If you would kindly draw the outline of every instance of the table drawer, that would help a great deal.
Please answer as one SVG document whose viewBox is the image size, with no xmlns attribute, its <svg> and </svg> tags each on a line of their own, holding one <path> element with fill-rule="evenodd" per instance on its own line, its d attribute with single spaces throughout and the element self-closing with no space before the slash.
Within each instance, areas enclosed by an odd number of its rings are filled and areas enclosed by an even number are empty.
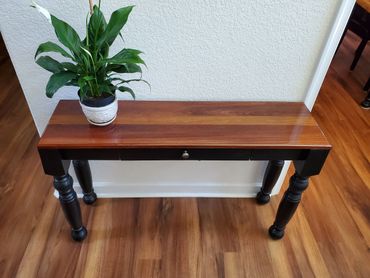
<svg viewBox="0 0 370 278">
<path fill-rule="evenodd" d="M 251 155 L 251 150 L 229 149 L 191 149 L 183 148 L 181 149 L 129 149 L 121 150 L 120 157 L 121 160 L 249 160 Z"/>
</svg>

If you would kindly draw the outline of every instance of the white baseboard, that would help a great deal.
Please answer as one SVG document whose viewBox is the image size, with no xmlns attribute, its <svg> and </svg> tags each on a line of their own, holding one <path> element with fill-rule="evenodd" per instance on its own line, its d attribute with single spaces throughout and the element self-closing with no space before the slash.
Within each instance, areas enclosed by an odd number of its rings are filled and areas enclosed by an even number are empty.
<svg viewBox="0 0 370 278">
<path fill-rule="evenodd" d="M 180 168 L 174 166 L 163 176 L 156 178 L 158 171 L 165 163 L 160 164 L 142 163 L 140 169 L 145 171 L 149 178 L 144 179 L 138 172 L 132 176 L 126 176 L 125 179 L 118 177 L 111 178 L 110 181 L 94 181 L 94 189 L 99 198 L 129 198 L 184 197 L 235 198 L 254 198 L 262 185 L 263 170 L 256 175 L 262 178 L 255 178 L 256 182 L 252 180 L 246 181 L 244 175 L 237 176 L 238 173 L 241 174 L 243 169 L 250 169 L 256 172 L 257 169 L 245 167 L 244 163 L 229 162 L 219 167 L 220 162 L 206 163 L 185 163 L 179 164 Z M 278 194 L 285 178 L 290 162 L 286 161 L 281 174 L 273 190 L 271 195 Z M 82 191 L 72 170 L 71 173 L 74 180 L 74 188 L 79 198 L 82 198 Z M 185 168 L 185 172 L 192 172 L 199 178 L 192 180 L 186 179 L 184 173 L 181 169 Z M 227 171 L 216 178 L 212 174 L 213 171 Z M 134 172 L 137 167 L 131 169 L 127 169 L 128 165 L 120 171 L 129 170 L 125 174 Z M 228 175 L 226 173 L 232 174 L 230 179 L 222 179 Z M 154 169 L 155 174 L 148 173 L 148 169 Z M 177 178 L 167 179 L 172 174 Z M 251 175 L 251 173 L 246 173 L 246 176 Z M 59 194 L 55 191 L 56 198 Z M 137 163 L 133 166 L 138 166 Z"/>
<path fill-rule="evenodd" d="M 150 198 L 173 197 L 196 197 L 219 198 L 254 198 L 262 185 L 260 183 L 256 183 L 233 185 L 206 184 L 190 185 L 185 185 L 181 186 L 177 185 L 157 185 L 153 186 L 145 185 L 121 186 L 123 185 L 102 182 L 94 183 L 94 189 L 99 198 Z M 82 191 L 79 184 L 75 182 L 74 188 L 79 198 L 82 198 Z M 273 191 L 271 195 L 277 195 L 281 187 L 276 187 Z M 56 190 L 54 194 L 58 198 L 58 193 Z"/>
<path fill-rule="evenodd" d="M 313 76 L 306 94 L 305 103 L 308 109 L 311 111 L 313 107 L 327 72 L 346 26 L 356 1 L 354 0 L 342 0 L 339 6 L 338 11 L 333 23 L 332 27 L 327 36 L 327 39 L 323 48 L 321 56 L 319 59 Z"/>
<path fill-rule="evenodd" d="M 212 197 L 223 198 L 246 197 L 255 197 L 262 184 L 256 183 L 251 184 L 229 185 L 207 184 L 175 185 L 135 185 L 131 186 L 105 183 L 106 182 L 94 183 L 95 191 L 100 198 L 138 198 L 161 197 Z M 80 187 L 76 182 L 74 188 L 78 195 L 78 197 L 82 197 L 82 192 Z"/>
</svg>

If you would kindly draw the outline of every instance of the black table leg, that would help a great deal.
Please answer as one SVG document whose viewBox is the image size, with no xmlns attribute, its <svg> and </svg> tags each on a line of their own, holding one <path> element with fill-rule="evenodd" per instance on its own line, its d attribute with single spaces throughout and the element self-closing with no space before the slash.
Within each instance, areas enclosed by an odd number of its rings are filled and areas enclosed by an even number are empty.
<svg viewBox="0 0 370 278">
<path fill-rule="evenodd" d="M 78 180 L 81 187 L 83 191 L 83 200 L 86 204 L 90 205 L 94 203 L 96 201 L 97 197 L 96 193 L 94 192 L 92 180 L 91 172 L 88 160 L 74 160 L 73 163 L 74 169 Z"/>
<path fill-rule="evenodd" d="M 369 109 L 370 107 L 370 89 L 366 97 L 361 103 L 361 107 L 365 109 Z"/>
<path fill-rule="evenodd" d="M 363 89 L 365 91 L 366 91 L 370 90 L 370 76 L 366 83 Z"/>
<path fill-rule="evenodd" d="M 54 185 L 55 189 L 59 192 L 59 199 L 64 213 L 67 220 L 72 228 L 72 238 L 76 241 L 81 241 L 85 239 L 87 235 L 87 230 L 82 224 L 82 220 L 80 206 L 77 197 L 76 193 L 73 188 L 73 181 L 72 177 L 68 174 L 61 176 L 54 176 Z"/>
<path fill-rule="evenodd" d="M 265 173 L 263 180 L 262 187 L 260 191 L 257 195 L 256 199 L 259 204 L 265 204 L 269 202 L 270 200 L 270 194 L 278 179 L 282 170 L 284 164 L 284 160 L 270 160 L 267 167 Z"/>
<path fill-rule="evenodd" d="M 289 186 L 282 199 L 280 203 L 274 224 L 269 228 L 269 232 L 270 236 L 274 239 L 279 239 L 283 237 L 285 228 L 295 212 L 300 202 L 302 193 L 308 186 L 308 177 L 302 177 L 296 172 L 290 179 Z"/>
</svg>

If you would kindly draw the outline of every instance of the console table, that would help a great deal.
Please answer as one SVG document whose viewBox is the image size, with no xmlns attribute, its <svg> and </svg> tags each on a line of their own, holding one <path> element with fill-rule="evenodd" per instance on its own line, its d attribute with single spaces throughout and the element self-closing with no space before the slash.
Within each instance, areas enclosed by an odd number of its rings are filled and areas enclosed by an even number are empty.
<svg viewBox="0 0 370 278">
<path fill-rule="evenodd" d="M 38 145 L 39 152 L 45 173 L 54 176 L 54 187 L 59 193 L 59 199 L 66 218 L 72 228 L 72 238 L 77 241 L 83 240 L 87 235 L 87 231 L 83 225 L 79 204 L 68 169 L 72 161 L 79 182 L 84 194 L 83 199 L 86 204 L 94 203 L 97 197 L 94 191 L 88 160 L 269 160 L 260 192 L 257 196 L 257 203 L 264 204 L 269 201 L 271 192 L 280 174 L 285 160 L 293 160 L 296 172 L 290 179 L 289 186 L 280 203 L 275 220 L 269 231 L 270 236 L 275 239 L 283 238 L 285 228 L 298 206 L 302 193 L 308 187 L 308 178 L 319 173 L 330 150 L 331 146 L 313 118 L 303 103 L 277 102 L 180 102 L 158 101 L 120 101 L 118 116 L 112 124 L 106 127 L 96 127 L 87 123 L 77 100 L 66 100 L 59 102 Z"/>
</svg>

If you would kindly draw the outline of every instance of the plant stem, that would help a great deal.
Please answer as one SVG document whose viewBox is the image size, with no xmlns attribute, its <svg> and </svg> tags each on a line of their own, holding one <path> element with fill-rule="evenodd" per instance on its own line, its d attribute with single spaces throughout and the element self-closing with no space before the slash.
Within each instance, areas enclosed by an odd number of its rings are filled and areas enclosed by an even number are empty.
<svg viewBox="0 0 370 278">
<path fill-rule="evenodd" d="M 89 0 L 90 12 L 91 16 L 93 13 L 93 0 Z"/>
</svg>

